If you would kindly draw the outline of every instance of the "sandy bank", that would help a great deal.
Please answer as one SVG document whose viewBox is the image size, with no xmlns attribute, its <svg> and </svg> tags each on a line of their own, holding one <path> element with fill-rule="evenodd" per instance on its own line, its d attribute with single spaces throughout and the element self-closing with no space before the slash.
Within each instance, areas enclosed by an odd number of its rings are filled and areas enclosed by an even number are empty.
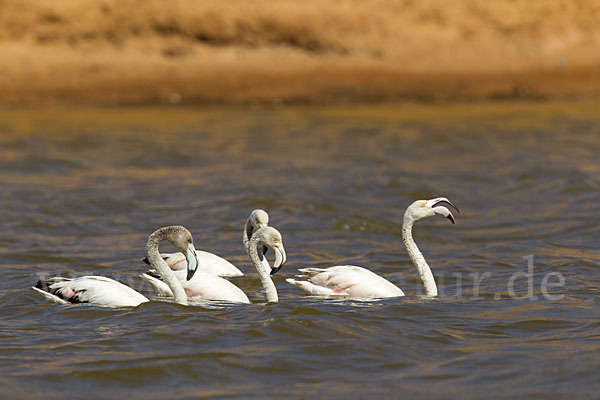
<svg viewBox="0 0 600 400">
<path fill-rule="evenodd" d="M 524 97 L 538 99 L 600 98 L 600 0 L 497 1 L 471 0 L 452 2 L 439 0 L 363 1 L 340 0 L 333 2 L 309 1 L 206 1 L 62 0 L 0 0 L 0 104 L 7 106 L 62 103 L 104 105 L 207 102 L 211 103 L 376 101 L 405 99 L 444 100 L 470 100 Z"/>
</svg>

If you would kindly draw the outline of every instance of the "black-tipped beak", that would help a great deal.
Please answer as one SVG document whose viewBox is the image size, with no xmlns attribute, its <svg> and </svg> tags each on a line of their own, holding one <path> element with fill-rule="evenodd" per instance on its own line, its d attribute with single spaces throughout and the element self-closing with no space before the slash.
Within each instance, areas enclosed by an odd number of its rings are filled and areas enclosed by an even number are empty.
<svg viewBox="0 0 600 400">
<path fill-rule="evenodd" d="M 275 254 L 275 259 L 270 275 L 275 275 L 281 268 L 285 263 L 286 261 L 286 254 L 284 249 L 282 245 L 273 249 Z"/>
<path fill-rule="evenodd" d="M 186 279 L 187 281 L 191 280 L 195 273 L 197 269 L 198 263 L 196 251 L 193 245 L 194 244 L 189 243 L 188 248 L 186 252 L 187 268 L 187 274 Z"/>
<path fill-rule="evenodd" d="M 192 279 L 195 273 L 195 271 L 191 271 L 188 269 L 186 277 L 187 282 L 188 281 Z"/>
<path fill-rule="evenodd" d="M 276 274 L 281 268 L 281 266 L 277 268 L 272 268 L 270 274 L 272 276 Z"/>
<path fill-rule="evenodd" d="M 451 212 L 446 216 L 454 225 L 456 223 L 454 218 Z"/>
</svg>

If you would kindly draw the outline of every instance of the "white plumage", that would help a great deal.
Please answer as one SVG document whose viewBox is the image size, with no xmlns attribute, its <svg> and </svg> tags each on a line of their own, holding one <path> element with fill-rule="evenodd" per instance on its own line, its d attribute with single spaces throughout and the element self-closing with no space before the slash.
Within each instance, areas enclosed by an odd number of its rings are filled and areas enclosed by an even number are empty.
<svg viewBox="0 0 600 400">
<path fill-rule="evenodd" d="M 251 303 L 243 291 L 230 282 L 218 276 L 197 270 L 189 281 L 186 277 L 186 271 L 174 271 L 174 276 L 178 279 L 185 291 L 188 298 L 194 299 L 227 301 L 245 303 Z M 264 256 L 261 262 L 258 255 L 257 248 L 259 244 L 271 249 L 276 255 L 273 270 L 278 270 L 286 261 L 285 251 L 280 233 L 274 228 L 268 226 L 253 230 L 253 234 L 248 243 L 249 254 L 256 269 L 267 294 L 267 301 L 272 302 L 277 302 L 277 294 L 274 285 L 264 264 L 269 265 Z M 173 296 L 171 289 L 152 270 L 140 276 L 157 291 L 159 295 L 168 297 Z"/>
<path fill-rule="evenodd" d="M 70 303 L 89 303 L 103 306 L 118 307 L 136 306 L 149 300 L 144 296 L 127 286 L 112 279 L 100 276 L 85 276 L 72 279 L 60 277 L 52 277 L 39 280 L 33 289 L 41 294 L 49 301 L 65 304 Z M 164 279 L 165 283 L 175 295 L 175 301 L 181 304 L 187 305 L 187 297 L 179 281 L 158 253 L 158 243 L 163 240 L 168 240 L 180 251 L 185 253 L 191 268 L 195 268 L 196 263 L 195 250 L 192 237 L 188 230 L 181 226 L 171 226 L 161 228 L 151 234 L 146 245 L 146 249 L 150 262 Z"/>
<path fill-rule="evenodd" d="M 174 271 L 175 275 L 183 287 L 188 298 L 246 303 L 250 302 L 245 293 L 235 285 L 229 281 L 216 275 L 200 271 L 196 272 L 190 281 L 186 281 L 186 276 L 187 270 L 182 271 Z M 173 293 L 169 287 L 160 277 L 155 275 L 152 270 L 141 275 L 141 278 L 152 286 L 155 291 L 161 296 L 166 297 L 172 297 Z"/>
<path fill-rule="evenodd" d="M 244 275 L 238 268 L 224 258 L 209 252 L 196 250 L 198 262 L 198 270 L 210 274 L 223 277 L 238 277 Z M 161 256 L 173 271 L 185 271 L 187 268 L 187 261 L 185 255 L 179 252 L 175 253 L 161 253 Z M 143 260 L 148 264 L 147 257 Z"/>
<path fill-rule="evenodd" d="M 249 301 L 246 295 L 234 285 L 225 283 L 208 275 L 224 277 L 236 277 L 243 276 L 242 272 L 231 263 L 217 255 L 203 251 L 197 251 L 197 271 L 188 282 L 186 275 L 187 267 L 187 258 L 181 253 L 162 253 L 161 257 L 173 271 L 183 286 L 188 296 L 208 299 L 233 301 L 247 303 Z M 248 243 L 254 232 L 259 228 L 268 226 L 269 216 L 264 210 L 255 209 L 250 214 L 243 231 L 243 244 L 248 252 Z M 161 296 L 168 297 L 173 297 L 172 292 L 155 271 L 151 270 L 140 276 Z M 270 269 L 268 262 L 263 257 L 263 263 Z M 222 290 L 221 296 L 214 290 Z M 148 258 L 144 258 L 144 262 L 149 264 Z M 226 298 L 217 298 L 222 296 Z"/>
<path fill-rule="evenodd" d="M 362 267 L 349 265 L 345 265 L 326 268 L 306 268 L 298 270 L 303 273 L 299 277 L 308 279 L 306 281 L 289 279 L 285 281 L 299 287 L 308 293 L 320 296 L 345 296 L 353 298 L 386 297 L 405 296 L 402 290 L 382 277 Z"/>
<path fill-rule="evenodd" d="M 33 289 L 39 292 L 49 301 L 63 304 L 72 303 L 92 303 L 98 305 L 116 307 L 121 307 L 136 306 L 149 300 L 144 296 L 127 286 L 119 282 L 112 279 L 100 276 L 85 276 L 72 279 L 59 277 L 53 277 L 39 282 Z"/>
<path fill-rule="evenodd" d="M 287 282 L 312 295 L 325 296 L 340 296 L 354 298 L 380 298 L 404 296 L 404 292 L 399 288 L 384 278 L 362 267 L 348 265 L 325 268 L 306 268 L 298 270 L 303 274 L 296 276 L 301 279 L 286 279 Z M 426 296 L 438 296 L 437 287 L 430 268 L 412 238 L 412 227 L 415 221 L 438 214 L 446 217 L 455 223 L 454 217 L 448 208 L 442 205 L 446 203 L 458 211 L 457 207 L 444 197 L 434 199 L 416 201 L 408 207 L 404 215 L 402 231 L 403 240 L 410 257 L 417 269 L 424 285 Z"/>
<path fill-rule="evenodd" d="M 174 272 L 184 289 L 188 298 L 229 301 L 243 303 L 249 303 L 250 301 L 244 292 L 232 283 L 217 276 L 240 276 L 233 273 L 227 274 L 225 262 L 239 272 L 240 271 L 227 261 L 211 253 L 198 252 L 198 263 L 197 270 L 190 280 L 187 280 L 187 262 L 182 253 L 160 254 Z M 281 234 L 274 229 L 268 230 L 260 230 L 268 226 L 269 216 L 264 210 L 252 210 L 244 227 L 243 243 L 249 256 L 251 246 L 256 247 L 259 242 L 264 246 L 273 246 L 275 252 L 286 255 L 282 245 L 278 249 L 279 244 L 269 241 L 276 235 L 281 239 Z M 277 292 L 269 275 L 271 267 L 265 257 L 260 260 L 261 268 L 255 266 L 261 277 L 261 281 L 267 293 L 268 302 L 277 302 Z M 171 290 L 154 271 L 151 270 L 140 276 L 144 281 L 148 282 L 160 296 L 170 297 L 174 295 Z M 284 258 L 277 269 L 285 262 Z M 212 265 L 204 265 L 205 261 Z M 220 268 L 214 268 L 216 264 Z"/>
</svg>

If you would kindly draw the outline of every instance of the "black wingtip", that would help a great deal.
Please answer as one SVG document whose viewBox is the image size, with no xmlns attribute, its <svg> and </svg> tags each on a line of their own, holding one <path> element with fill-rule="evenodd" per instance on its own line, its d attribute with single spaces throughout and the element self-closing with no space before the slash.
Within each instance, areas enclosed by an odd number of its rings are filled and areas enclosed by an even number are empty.
<svg viewBox="0 0 600 400">
<path fill-rule="evenodd" d="M 156 278 L 162 280 L 162 277 L 156 270 L 152 269 L 147 271 L 146 270 L 145 274 L 151 277 Z"/>
</svg>

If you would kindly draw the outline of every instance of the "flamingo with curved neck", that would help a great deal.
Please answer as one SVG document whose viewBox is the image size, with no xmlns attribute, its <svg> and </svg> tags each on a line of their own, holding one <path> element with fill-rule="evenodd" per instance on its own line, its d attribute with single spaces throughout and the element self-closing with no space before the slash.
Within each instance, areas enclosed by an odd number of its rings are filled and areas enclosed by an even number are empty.
<svg viewBox="0 0 600 400">
<path fill-rule="evenodd" d="M 286 260 L 286 255 L 281 235 L 274 227 L 264 226 L 253 230 L 252 235 L 246 243 L 246 249 L 258 273 L 267 297 L 267 302 L 278 302 L 278 295 L 274 284 L 269 275 L 269 270 L 273 274 L 279 270 Z M 243 291 L 230 282 L 220 277 L 201 271 L 198 264 L 190 267 L 188 263 L 187 271 L 177 271 L 174 276 L 180 282 L 188 298 L 227 301 L 245 303 L 251 303 Z M 142 278 L 153 286 L 162 296 L 174 296 L 167 283 L 154 276 L 152 272 L 143 273 Z M 264 256 L 268 248 L 276 254 L 272 269 Z M 261 253 L 259 257 L 259 247 Z"/>
<path fill-rule="evenodd" d="M 204 272 L 224 277 L 234 277 L 243 276 L 243 273 L 231 263 L 223 258 L 212 253 L 201 251 L 197 251 L 198 269 Z M 263 209 L 256 209 L 251 212 L 245 225 L 243 233 L 243 240 L 244 246 L 247 251 L 247 244 L 254 231 L 262 227 L 268 226 L 269 216 Z M 177 273 L 187 269 L 187 262 L 185 257 L 180 252 L 175 253 L 165 253 L 161 255 L 171 269 Z M 143 260 L 146 264 L 151 264 L 146 256 Z"/>
<path fill-rule="evenodd" d="M 223 277 L 239 277 L 244 275 L 237 267 L 225 259 L 215 254 L 205 251 L 199 250 L 196 252 L 198 261 L 198 267 L 201 271 Z M 243 241 L 245 246 L 255 230 L 268 225 L 269 217 L 267 213 L 261 209 L 254 209 L 251 213 L 245 225 Z M 173 271 L 183 271 L 187 269 L 187 261 L 181 252 L 175 253 L 164 253 L 160 255 L 166 262 Z M 147 264 L 150 264 L 147 257 L 142 260 Z"/>
<path fill-rule="evenodd" d="M 86 303 L 114 307 L 123 307 L 136 306 L 150 300 L 141 294 L 127 286 L 115 280 L 101 276 L 85 276 L 72 279 L 60 277 L 52 277 L 39 280 L 33 289 L 39 292 L 49 301 L 65 304 L 70 303 Z M 146 246 L 146 251 L 150 263 L 160 274 L 175 296 L 175 301 L 184 305 L 188 304 L 185 292 L 180 282 L 158 252 L 158 246 L 161 241 L 166 240 L 172 243 L 176 249 L 184 254 L 189 265 L 195 265 L 197 261 L 192 235 L 184 226 L 168 226 L 158 229 L 149 236 Z"/>
<path fill-rule="evenodd" d="M 149 236 L 146 246 L 147 256 L 151 266 L 155 268 L 172 291 L 176 302 L 184 305 L 188 305 L 187 295 L 180 281 L 175 275 L 173 271 L 163 259 L 158 250 L 158 243 L 163 240 L 168 240 L 181 252 L 186 255 L 187 263 L 193 267 L 188 267 L 188 270 L 193 269 L 194 271 L 197 264 L 197 257 L 195 249 L 193 245 L 193 239 L 191 233 L 185 228 L 181 226 L 167 226 L 159 229 Z"/>
<path fill-rule="evenodd" d="M 327 296 L 341 296 L 355 298 L 378 298 L 404 296 L 404 292 L 399 288 L 384 278 L 364 268 L 357 266 L 345 265 L 326 268 L 305 268 L 298 270 L 302 273 L 296 277 L 306 280 L 286 279 L 287 282 L 312 295 Z M 415 221 L 435 215 L 441 215 L 446 217 L 454 224 L 455 220 L 453 215 L 446 205 L 450 206 L 460 213 L 457 207 L 447 198 L 440 197 L 429 200 L 417 200 L 408 207 L 404 215 L 402 230 L 402 237 L 410 258 L 415 266 L 423 283 L 426 296 L 438 296 L 438 290 L 431 270 L 424 257 L 418 248 L 412 236 L 412 229 Z"/>
<path fill-rule="evenodd" d="M 266 295 L 268 303 L 278 303 L 278 294 L 274 283 L 271 278 L 281 267 L 286 261 L 286 255 L 282 240 L 281 234 L 273 227 L 266 226 L 256 230 L 247 243 L 247 251 L 258 273 Z M 271 248 L 275 254 L 275 260 L 272 269 L 264 256 L 267 248 Z M 259 257 L 258 246 L 262 244 L 262 257 Z"/>
</svg>

